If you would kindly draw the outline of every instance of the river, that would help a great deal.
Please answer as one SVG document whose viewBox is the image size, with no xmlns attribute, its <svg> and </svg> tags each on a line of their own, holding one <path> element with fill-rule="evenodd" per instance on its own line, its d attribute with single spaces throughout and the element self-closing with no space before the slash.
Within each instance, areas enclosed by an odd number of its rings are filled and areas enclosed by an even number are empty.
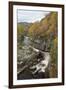
<svg viewBox="0 0 66 90">
<path fill-rule="evenodd" d="M 35 62 L 36 62 L 35 60 L 37 60 L 37 63 L 36 64 L 33 64 L 28 66 L 28 64 L 27 65 L 25 65 L 26 68 L 23 70 L 24 67 L 21 69 L 21 71 L 19 71 L 20 73 L 19 73 L 17 78 L 18 78 L 18 80 L 21 80 L 21 79 L 33 79 L 34 77 L 36 79 L 38 78 L 39 79 L 39 78 L 49 78 L 49 72 L 46 73 L 46 69 L 48 70 L 49 67 L 49 63 L 50 63 L 50 53 L 49 52 L 44 52 L 30 45 L 31 41 L 30 40 L 29 37 L 26 36 L 24 37 L 24 44 L 25 46 L 23 48 L 25 47 L 25 54 L 27 51 L 30 52 L 30 47 L 32 49 L 32 54 L 33 52 L 37 53 L 37 56 L 35 58 L 38 57 L 37 59 L 33 60 L 33 58 L 31 58 L 31 61 L 29 62 L 30 63 L 32 60 Z M 41 57 L 38 56 L 41 54 Z M 27 54 L 26 54 L 27 57 Z M 27 48 L 29 48 L 27 49 Z M 23 50 L 22 50 L 23 51 Z M 29 50 L 29 51 L 28 50 Z M 29 56 L 29 55 L 28 55 Z M 24 56 L 23 56 L 24 57 Z"/>
</svg>

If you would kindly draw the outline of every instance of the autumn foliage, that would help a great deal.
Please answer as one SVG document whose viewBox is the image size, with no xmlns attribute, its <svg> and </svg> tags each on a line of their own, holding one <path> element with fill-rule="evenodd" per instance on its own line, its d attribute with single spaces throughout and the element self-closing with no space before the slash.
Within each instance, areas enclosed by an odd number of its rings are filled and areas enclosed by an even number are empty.
<svg viewBox="0 0 66 90">
<path fill-rule="evenodd" d="M 44 18 L 39 22 L 36 22 L 31 25 L 29 29 L 28 34 L 29 36 L 35 39 L 37 38 L 46 40 L 47 43 L 48 41 L 48 45 L 50 49 L 49 49 L 51 57 L 51 61 L 50 68 L 49 73 L 50 71 L 50 77 L 57 77 L 57 73 L 58 65 L 57 67 L 58 62 L 57 59 L 58 61 L 57 57 L 58 51 L 57 52 L 58 46 L 57 47 L 58 41 L 57 33 L 59 32 L 57 32 L 58 30 L 57 26 L 58 22 L 57 24 L 58 20 L 57 22 L 58 18 L 57 12 L 52 12 Z"/>
<path fill-rule="evenodd" d="M 26 35 L 31 38 L 33 39 L 31 40 L 36 40 L 37 39 L 45 41 L 46 46 L 46 50 L 49 51 L 51 58 L 51 60 L 49 70 L 49 77 L 50 77 L 54 78 L 58 76 L 57 75 L 58 71 L 57 73 L 58 67 L 58 56 L 57 58 L 58 54 L 58 34 L 57 36 L 58 32 L 58 13 L 56 12 L 52 12 L 50 13 L 44 18 L 39 21 L 32 23 L 30 25 L 27 31 Z M 18 37 L 22 37 L 23 38 L 25 34 L 24 29 L 25 27 L 21 24 L 22 25 L 18 24 L 17 29 L 17 33 Z"/>
</svg>

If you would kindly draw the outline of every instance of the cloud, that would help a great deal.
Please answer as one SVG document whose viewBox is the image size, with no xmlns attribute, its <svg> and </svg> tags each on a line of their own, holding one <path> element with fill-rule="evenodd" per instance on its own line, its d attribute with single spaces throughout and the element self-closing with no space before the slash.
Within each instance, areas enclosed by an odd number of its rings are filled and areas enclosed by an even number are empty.
<svg viewBox="0 0 66 90">
<path fill-rule="evenodd" d="M 26 10 L 18 9 L 17 16 L 18 16 L 17 19 L 18 17 L 18 22 L 30 22 L 28 23 L 32 22 L 39 21 L 43 18 L 48 14 L 51 12 L 42 11 L 32 10 Z"/>
</svg>

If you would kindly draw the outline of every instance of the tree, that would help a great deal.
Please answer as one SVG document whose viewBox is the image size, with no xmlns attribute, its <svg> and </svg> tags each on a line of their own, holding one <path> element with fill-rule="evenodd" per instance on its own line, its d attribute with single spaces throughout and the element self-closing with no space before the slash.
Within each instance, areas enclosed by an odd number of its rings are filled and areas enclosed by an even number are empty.
<svg viewBox="0 0 66 90">
<path fill-rule="evenodd" d="M 17 26 L 17 40 L 19 47 L 21 45 L 23 40 L 24 40 L 24 34 L 25 34 L 24 30 L 24 26 L 20 23 L 18 23 Z M 20 43 L 20 44 L 19 45 L 19 43 Z"/>
<path fill-rule="evenodd" d="M 51 59 L 50 72 L 50 77 L 57 77 L 58 64 L 58 56 L 57 58 L 58 52 L 58 38 L 56 37 L 53 41 L 53 43 L 50 51 Z"/>
</svg>

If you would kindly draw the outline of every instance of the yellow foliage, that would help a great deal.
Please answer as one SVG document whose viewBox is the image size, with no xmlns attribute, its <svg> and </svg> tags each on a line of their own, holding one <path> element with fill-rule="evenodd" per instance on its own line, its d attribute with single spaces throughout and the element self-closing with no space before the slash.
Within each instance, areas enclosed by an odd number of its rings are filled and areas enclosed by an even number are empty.
<svg viewBox="0 0 66 90">
<path fill-rule="evenodd" d="M 56 34 L 57 30 L 57 12 L 52 12 L 44 18 L 39 22 L 36 22 L 31 25 L 28 32 L 29 36 L 30 36 L 34 37 L 39 35 L 40 36 L 45 36 L 43 37 L 47 36 L 45 37 L 50 36 L 51 33 L 53 33 L 53 35 L 55 35 L 56 37 L 57 32 Z"/>
<path fill-rule="evenodd" d="M 34 24 L 33 23 L 29 29 L 29 32 L 28 32 L 31 37 L 32 34 L 32 36 L 36 34 L 38 32 L 37 28 L 38 30 L 39 24 L 40 23 L 36 22 Z"/>
</svg>

